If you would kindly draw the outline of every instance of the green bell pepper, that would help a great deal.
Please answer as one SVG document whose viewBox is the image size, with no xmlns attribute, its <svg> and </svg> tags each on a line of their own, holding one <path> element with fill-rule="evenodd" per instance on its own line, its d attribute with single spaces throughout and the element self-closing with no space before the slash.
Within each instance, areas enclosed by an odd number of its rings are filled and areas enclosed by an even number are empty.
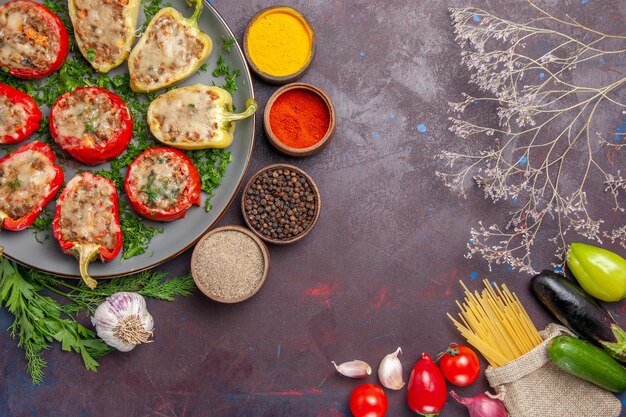
<svg viewBox="0 0 626 417">
<path fill-rule="evenodd" d="M 626 297 L 626 260 L 620 256 L 608 250 L 590 245 L 581 243 L 571 243 L 567 261 L 568 267 L 585 291 L 594 297 L 603 301 L 612 302 L 618 301 Z"/>
</svg>

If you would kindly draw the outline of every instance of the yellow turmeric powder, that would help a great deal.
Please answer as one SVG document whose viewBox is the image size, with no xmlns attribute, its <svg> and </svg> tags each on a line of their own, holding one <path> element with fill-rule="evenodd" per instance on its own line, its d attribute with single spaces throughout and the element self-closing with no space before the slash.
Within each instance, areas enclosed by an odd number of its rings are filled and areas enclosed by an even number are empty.
<svg viewBox="0 0 626 417">
<path fill-rule="evenodd" d="M 247 47 L 250 58 L 258 70 L 269 75 L 279 77 L 288 76 L 296 73 L 305 67 L 311 59 L 313 38 L 313 32 L 301 14 L 289 7 L 269 8 L 256 17 L 249 26 L 247 37 Z"/>
</svg>

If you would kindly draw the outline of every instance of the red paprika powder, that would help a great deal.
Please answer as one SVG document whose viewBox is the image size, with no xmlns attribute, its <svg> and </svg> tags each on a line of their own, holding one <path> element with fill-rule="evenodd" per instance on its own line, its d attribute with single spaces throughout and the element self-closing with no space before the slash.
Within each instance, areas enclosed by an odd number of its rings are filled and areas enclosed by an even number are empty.
<svg viewBox="0 0 626 417">
<path fill-rule="evenodd" d="M 329 128 L 330 122 L 330 112 L 324 100 L 314 92 L 303 88 L 297 88 L 285 92 L 276 99 L 270 111 L 270 124 L 272 132 L 284 145 L 295 148 L 307 148 L 313 146 L 325 136 Z"/>
</svg>

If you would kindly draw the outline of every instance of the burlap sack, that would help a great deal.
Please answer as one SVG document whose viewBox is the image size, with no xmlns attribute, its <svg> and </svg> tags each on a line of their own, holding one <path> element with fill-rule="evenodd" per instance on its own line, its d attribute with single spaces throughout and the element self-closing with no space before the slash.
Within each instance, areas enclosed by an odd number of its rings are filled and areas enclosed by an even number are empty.
<svg viewBox="0 0 626 417">
<path fill-rule="evenodd" d="M 547 354 L 547 347 L 548 341 L 558 335 L 571 332 L 563 326 L 553 324 L 549 324 L 544 331 L 540 332 L 545 341 L 525 355 L 506 365 L 498 368 L 488 367 L 485 373 L 491 387 L 501 394 L 501 398 L 511 417 L 618 417 L 621 410 L 621 402 L 611 393 L 561 370 L 552 363 Z"/>
</svg>

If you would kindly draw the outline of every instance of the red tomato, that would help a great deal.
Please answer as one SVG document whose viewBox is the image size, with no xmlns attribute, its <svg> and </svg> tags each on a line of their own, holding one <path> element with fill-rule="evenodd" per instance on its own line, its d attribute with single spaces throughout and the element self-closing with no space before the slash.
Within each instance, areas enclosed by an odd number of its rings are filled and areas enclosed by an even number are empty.
<svg viewBox="0 0 626 417">
<path fill-rule="evenodd" d="M 441 356 L 439 360 L 439 365 L 443 374 L 448 381 L 453 384 L 459 386 L 466 386 L 471 384 L 478 378 L 480 371 L 480 364 L 476 353 L 468 347 L 463 345 L 451 344 L 449 348 Z"/>
<path fill-rule="evenodd" d="M 362 384 L 353 391 L 350 397 L 350 409 L 354 417 L 383 417 L 386 415 L 388 407 L 388 402 L 387 397 L 382 388 L 374 384 Z"/>
<path fill-rule="evenodd" d="M 415 365 L 410 375 L 408 384 L 407 403 L 410 409 L 416 413 L 425 416 L 435 416 L 443 409 L 447 400 L 447 389 L 445 380 L 440 370 L 427 353 L 423 353 L 421 358 Z"/>
</svg>

